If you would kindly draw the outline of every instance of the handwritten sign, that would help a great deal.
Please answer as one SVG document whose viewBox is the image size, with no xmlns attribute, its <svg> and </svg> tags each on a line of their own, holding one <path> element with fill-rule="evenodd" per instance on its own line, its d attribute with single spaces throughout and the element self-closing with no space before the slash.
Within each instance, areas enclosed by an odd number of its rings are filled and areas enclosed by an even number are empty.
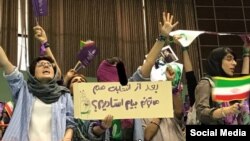
<svg viewBox="0 0 250 141">
<path fill-rule="evenodd" d="M 122 86 L 119 82 L 99 83 L 76 83 L 73 85 L 74 97 L 74 114 L 76 118 L 84 119 L 88 120 L 93 119 L 102 119 L 109 114 L 113 115 L 114 119 L 142 118 L 164 118 L 173 117 L 172 87 L 171 81 L 160 81 L 158 82 L 129 82 L 126 86 Z"/>
</svg>

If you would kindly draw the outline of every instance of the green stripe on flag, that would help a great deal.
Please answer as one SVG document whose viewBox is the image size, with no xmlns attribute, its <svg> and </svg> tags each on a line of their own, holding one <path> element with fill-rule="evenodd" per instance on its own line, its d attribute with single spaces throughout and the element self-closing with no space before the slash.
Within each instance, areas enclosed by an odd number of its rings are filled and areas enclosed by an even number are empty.
<svg viewBox="0 0 250 141">
<path fill-rule="evenodd" d="M 236 87 L 246 85 L 250 85 L 250 75 L 248 76 L 246 76 L 234 78 L 218 77 L 213 77 L 213 82 L 214 80 L 215 87 Z"/>
</svg>

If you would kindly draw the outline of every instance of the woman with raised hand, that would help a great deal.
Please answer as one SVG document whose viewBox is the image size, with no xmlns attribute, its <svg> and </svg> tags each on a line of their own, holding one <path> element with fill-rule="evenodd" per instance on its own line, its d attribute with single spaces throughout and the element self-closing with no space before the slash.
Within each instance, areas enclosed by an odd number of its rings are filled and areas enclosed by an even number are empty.
<svg viewBox="0 0 250 141">
<path fill-rule="evenodd" d="M 60 82 L 60 84 L 66 87 L 70 90 L 70 93 L 73 101 L 74 92 L 73 91 L 73 84 L 78 83 L 83 83 L 87 82 L 87 80 L 85 76 L 81 74 L 76 72 L 76 70 L 72 69 L 68 70 L 64 76 L 63 78 L 62 78 L 60 69 L 55 59 L 48 43 L 48 40 L 46 34 L 44 30 L 41 26 L 38 25 L 33 28 L 35 37 L 41 44 L 45 47 L 44 54 L 50 56 L 55 62 L 56 66 L 60 72 L 58 77 L 58 82 Z M 77 140 L 86 141 L 88 140 L 87 130 L 89 125 L 89 121 L 85 120 L 78 119 L 74 118 L 74 120 L 76 123 L 76 127 L 73 134 L 73 141 L 79 141 Z"/>
<path fill-rule="evenodd" d="M 95 141 L 98 140 L 107 140 L 126 141 L 139 140 L 144 141 L 144 132 L 142 128 L 142 124 L 141 119 L 135 119 L 113 120 L 113 115 L 107 115 L 104 120 L 100 121 L 92 121 L 89 130 L 89 134 L 91 135 L 90 139 Z M 159 30 L 160 34 L 156 41 L 154 45 L 148 54 L 146 59 L 144 62 L 128 80 L 131 81 L 150 81 L 150 76 L 151 70 L 163 47 L 168 39 L 169 34 L 172 30 L 178 23 L 178 22 L 173 23 L 173 16 L 168 13 L 163 12 L 163 23 L 160 23 Z M 118 82 L 119 80 L 118 73 L 116 67 L 118 65 L 121 63 L 120 59 L 116 57 L 106 59 L 101 62 L 97 71 L 97 78 L 99 82 Z M 120 124 L 119 128 L 113 128 L 115 124 Z M 121 132 L 121 134 L 117 134 Z"/>
<path fill-rule="evenodd" d="M 39 50 L 42 51 L 39 53 L 46 55 L 46 56 L 50 56 L 53 60 L 54 61 L 58 71 L 58 77 L 57 75 L 58 83 L 59 81 L 61 85 L 62 81 L 61 83 L 62 79 L 61 81 L 62 77 L 62 73 L 60 67 L 59 67 L 57 62 L 51 50 L 50 45 L 48 41 L 47 36 L 44 30 L 40 25 L 35 25 L 37 26 L 33 27 L 34 35 L 37 40 L 40 41 L 40 42 L 42 46 L 43 47 Z"/>
<path fill-rule="evenodd" d="M 5 53 L 0 46 L 0 66 L 4 71 L 4 75 L 11 89 L 12 93 L 13 100 L 15 104 L 15 107 L 13 115 L 8 127 L 4 135 L 3 140 L 6 141 L 20 140 L 21 141 L 35 140 L 58 141 L 68 141 L 72 139 L 73 131 L 74 126 L 75 128 L 75 123 L 73 120 L 73 105 L 69 90 L 66 88 L 58 85 L 56 81 L 57 79 L 58 71 L 52 58 L 45 56 L 41 56 L 34 59 L 29 68 L 28 77 L 28 81 L 26 82 L 23 75 L 8 59 Z"/>
<path fill-rule="evenodd" d="M 177 72 L 179 72 L 178 65 L 174 63 L 170 63 L 172 64 L 166 64 L 160 65 L 157 67 L 154 66 L 152 69 L 151 76 L 151 81 L 172 81 L 172 92 L 171 94 L 173 98 L 173 105 L 174 117 L 172 118 L 156 118 L 148 119 L 150 118 L 143 119 L 144 133 L 144 137 L 145 141 L 164 141 L 168 140 L 179 141 L 184 141 L 185 139 L 185 133 L 183 129 L 185 126 L 184 127 L 183 114 L 183 105 L 181 93 L 182 91 L 182 83 L 181 85 L 180 80 L 181 74 Z M 179 81 L 175 87 L 173 84 L 175 83 L 173 83 L 177 78 Z M 168 93 L 165 94 L 168 95 Z"/>
</svg>

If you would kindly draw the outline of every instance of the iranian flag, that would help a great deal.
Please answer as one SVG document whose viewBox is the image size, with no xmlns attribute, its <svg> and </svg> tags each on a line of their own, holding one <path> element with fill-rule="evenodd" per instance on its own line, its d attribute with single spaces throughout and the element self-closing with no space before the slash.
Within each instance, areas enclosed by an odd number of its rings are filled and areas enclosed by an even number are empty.
<svg viewBox="0 0 250 141">
<path fill-rule="evenodd" d="M 250 93 L 250 75 L 248 76 L 233 78 L 217 77 L 213 77 L 214 84 L 212 92 L 212 97 L 214 101 L 224 102 L 228 101 L 237 100 L 242 100 L 247 99 Z"/>
</svg>

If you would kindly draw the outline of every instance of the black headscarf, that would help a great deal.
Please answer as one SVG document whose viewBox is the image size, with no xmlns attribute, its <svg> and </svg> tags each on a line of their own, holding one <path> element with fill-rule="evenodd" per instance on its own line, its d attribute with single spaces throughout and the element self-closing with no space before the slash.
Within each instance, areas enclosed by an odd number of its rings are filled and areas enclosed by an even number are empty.
<svg viewBox="0 0 250 141">
<path fill-rule="evenodd" d="M 215 76 L 216 76 L 231 77 L 227 75 L 222 68 L 222 61 L 225 56 L 229 53 L 231 53 L 234 57 L 236 60 L 236 56 L 230 48 L 224 47 L 220 47 L 218 48 L 217 48 L 213 50 L 212 51 L 208 57 L 207 62 L 206 71 L 207 69 L 207 74 L 212 77 Z"/>
</svg>

